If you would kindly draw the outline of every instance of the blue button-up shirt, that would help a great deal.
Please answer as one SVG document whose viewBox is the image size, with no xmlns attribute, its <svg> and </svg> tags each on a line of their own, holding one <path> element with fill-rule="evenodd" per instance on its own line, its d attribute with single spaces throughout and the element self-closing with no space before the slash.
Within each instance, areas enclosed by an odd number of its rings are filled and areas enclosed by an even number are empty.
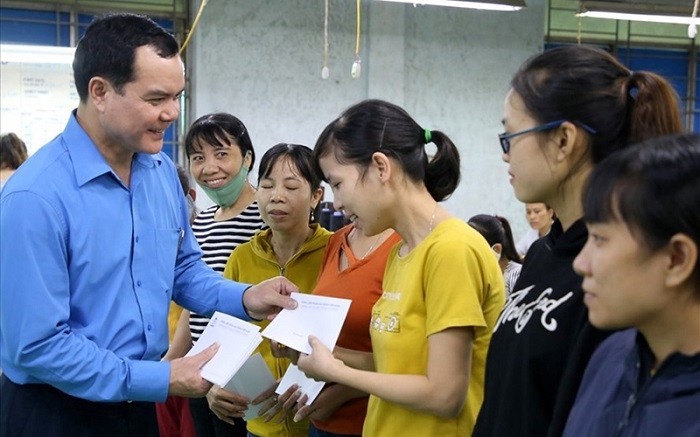
<svg viewBox="0 0 700 437">
<path fill-rule="evenodd" d="M 132 162 L 130 188 L 122 184 L 78 122 L 73 113 L 64 131 L 23 164 L 6 185 L 0 199 L 0 363 L 7 376 L 16 383 L 46 383 L 74 396 L 95 401 L 117 401 L 130 400 L 163 401 L 168 391 L 171 364 L 158 361 L 168 346 L 167 315 L 170 299 L 197 313 L 209 315 L 216 309 L 246 319 L 241 297 L 246 285 L 225 280 L 202 261 L 200 250 L 188 224 L 188 210 L 173 163 L 166 155 L 136 154 Z"/>
</svg>

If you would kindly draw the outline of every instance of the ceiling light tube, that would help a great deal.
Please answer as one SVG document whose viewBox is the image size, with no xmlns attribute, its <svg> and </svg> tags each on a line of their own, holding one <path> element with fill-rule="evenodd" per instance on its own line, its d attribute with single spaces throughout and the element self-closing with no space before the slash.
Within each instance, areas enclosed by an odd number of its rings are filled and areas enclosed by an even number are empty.
<svg viewBox="0 0 700 437">
<path fill-rule="evenodd" d="M 484 10 L 497 11 L 517 11 L 527 6 L 523 0 L 485 0 L 477 1 L 455 0 L 380 0 L 380 1 L 412 4 L 416 6 L 428 5 L 441 6 L 463 8 Z"/>
<path fill-rule="evenodd" d="M 583 17 L 637 21 L 676 24 L 700 24 L 700 18 L 691 19 L 692 9 L 676 8 L 660 5 L 638 3 L 634 4 L 626 3 L 619 3 L 599 1 L 582 1 L 580 5 L 580 9 L 576 16 Z"/>
</svg>

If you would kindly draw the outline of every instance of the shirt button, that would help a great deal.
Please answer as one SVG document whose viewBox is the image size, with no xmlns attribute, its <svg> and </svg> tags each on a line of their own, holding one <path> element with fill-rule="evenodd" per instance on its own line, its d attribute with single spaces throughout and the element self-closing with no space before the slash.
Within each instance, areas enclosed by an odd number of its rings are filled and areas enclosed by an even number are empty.
<svg viewBox="0 0 700 437">
<path fill-rule="evenodd" d="M 152 330 L 152 326 L 150 325 L 151 324 L 147 325 L 147 330 L 150 331 Z"/>
<path fill-rule="evenodd" d="M 140 280 L 137 280 L 137 286 L 141 287 L 142 283 Z"/>
<path fill-rule="evenodd" d="M 141 237 L 137 236 L 135 238 L 135 242 L 138 243 L 140 238 Z"/>
</svg>

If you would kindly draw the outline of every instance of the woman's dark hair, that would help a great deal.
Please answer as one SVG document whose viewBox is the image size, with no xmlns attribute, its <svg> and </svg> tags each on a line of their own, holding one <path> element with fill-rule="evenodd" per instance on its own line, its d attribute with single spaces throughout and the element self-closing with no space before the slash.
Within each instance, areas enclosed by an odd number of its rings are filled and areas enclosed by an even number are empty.
<svg viewBox="0 0 700 437">
<path fill-rule="evenodd" d="M 229 140 L 233 140 L 233 144 L 239 148 L 243 157 L 248 151 L 252 159 L 248 170 L 252 169 L 255 162 L 255 152 L 246 127 L 241 120 L 231 114 L 225 113 L 212 113 L 198 118 L 191 126 L 185 138 L 185 151 L 188 158 L 194 153 L 199 152 L 203 143 L 208 144 L 215 148 L 224 148 Z"/>
<path fill-rule="evenodd" d="M 89 81 L 96 76 L 104 77 L 121 93 L 124 85 L 134 80 L 135 49 L 144 46 L 150 46 L 154 48 L 159 56 L 163 58 L 171 58 L 178 55 L 179 46 L 174 37 L 152 20 L 144 16 L 125 13 L 105 15 L 95 18 L 87 28 L 84 35 L 77 45 L 73 62 L 73 69 L 75 85 L 81 102 L 85 102 L 87 98 Z"/>
<path fill-rule="evenodd" d="M 6 168 L 15 170 L 27 159 L 28 155 L 27 149 L 25 143 L 14 133 L 2 134 L 0 141 L 0 168 Z"/>
<path fill-rule="evenodd" d="M 269 177 L 275 164 L 283 158 L 288 158 L 295 168 L 299 175 L 309 183 L 312 193 L 321 187 L 321 180 L 320 175 L 316 171 L 313 164 L 313 152 L 309 147 L 298 144 L 280 143 L 267 150 L 261 158 L 259 172 L 259 180 Z M 321 203 L 319 201 L 313 212 L 311 222 L 317 222 L 320 217 Z"/>
<path fill-rule="evenodd" d="M 480 214 L 472 217 L 468 220 L 468 224 L 481 234 L 491 246 L 498 243 L 502 244 L 502 253 L 508 261 L 520 263 L 520 257 L 516 251 L 511 228 L 507 219 L 501 216 L 493 215 Z"/>
<path fill-rule="evenodd" d="M 650 72 L 640 71 L 632 72 L 608 53 L 596 48 L 577 45 L 554 48 L 534 56 L 523 64 L 513 78 L 511 84 L 512 88 L 522 99 L 530 115 L 542 124 L 562 119 L 577 123 L 582 123 L 596 131 L 591 135 L 590 154 L 593 163 L 598 163 L 615 151 L 642 140 L 655 136 L 682 133 L 679 98 L 670 84 L 660 76 Z"/>
<path fill-rule="evenodd" d="M 176 168 L 179 181 L 183 191 L 183 193 L 186 197 L 188 195 L 191 188 L 190 177 L 186 169 L 180 165 L 176 163 Z"/>
<path fill-rule="evenodd" d="M 681 233 L 690 236 L 700 248 L 700 135 L 689 134 L 654 138 L 610 156 L 593 171 L 584 194 L 584 217 L 587 223 L 598 223 L 621 221 L 626 224 L 638 243 L 653 251 L 663 248 L 674 234 Z M 694 269 L 695 286 L 700 299 L 700 262 Z"/>
<path fill-rule="evenodd" d="M 399 162 L 407 176 L 414 182 L 423 182 L 431 195 L 437 201 L 442 201 L 452 194 L 458 185 L 460 177 L 460 160 L 458 150 L 447 135 L 439 131 L 431 131 L 420 127 L 405 110 L 393 104 L 380 100 L 366 100 L 350 107 L 326 127 L 319 137 L 314 148 L 314 163 L 320 175 L 319 159 L 333 152 L 338 162 L 355 165 L 365 168 L 369 165 L 375 152 L 381 152 Z M 437 146 L 437 152 L 433 159 L 429 161 L 424 145 L 430 142 Z"/>
</svg>

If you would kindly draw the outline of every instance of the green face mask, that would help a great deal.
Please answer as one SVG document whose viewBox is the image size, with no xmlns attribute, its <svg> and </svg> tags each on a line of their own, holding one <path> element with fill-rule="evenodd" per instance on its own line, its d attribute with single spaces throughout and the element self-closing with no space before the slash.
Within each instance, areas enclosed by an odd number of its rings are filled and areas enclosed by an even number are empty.
<svg viewBox="0 0 700 437">
<path fill-rule="evenodd" d="M 233 205 L 240 195 L 244 187 L 247 182 L 247 178 L 249 171 L 245 164 L 245 158 L 247 153 L 244 157 L 244 162 L 239 172 L 233 179 L 223 186 L 217 189 L 213 189 L 198 183 L 198 184 L 209 198 L 218 205 L 222 207 L 227 207 Z"/>
</svg>

